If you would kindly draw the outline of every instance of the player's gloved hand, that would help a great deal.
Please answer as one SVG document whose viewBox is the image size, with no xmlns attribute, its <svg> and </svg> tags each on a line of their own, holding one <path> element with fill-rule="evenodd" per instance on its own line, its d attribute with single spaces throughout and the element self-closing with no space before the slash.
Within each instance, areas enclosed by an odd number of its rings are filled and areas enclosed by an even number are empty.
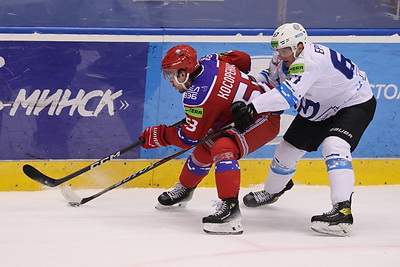
<svg viewBox="0 0 400 267">
<path fill-rule="evenodd" d="M 243 133 L 250 125 L 252 125 L 255 121 L 253 117 L 257 112 L 256 112 L 254 107 L 251 103 L 247 105 L 243 102 L 239 101 L 232 103 L 231 108 L 230 107 L 233 117 L 234 126 L 239 132 Z"/>
<path fill-rule="evenodd" d="M 164 132 L 167 127 L 166 125 L 161 125 L 157 126 L 154 126 L 148 127 L 144 130 L 139 138 L 144 139 L 144 143 L 142 145 L 143 148 L 150 149 L 159 147 L 164 146 L 168 146 L 169 144 L 164 138 Z"/>
</svg>

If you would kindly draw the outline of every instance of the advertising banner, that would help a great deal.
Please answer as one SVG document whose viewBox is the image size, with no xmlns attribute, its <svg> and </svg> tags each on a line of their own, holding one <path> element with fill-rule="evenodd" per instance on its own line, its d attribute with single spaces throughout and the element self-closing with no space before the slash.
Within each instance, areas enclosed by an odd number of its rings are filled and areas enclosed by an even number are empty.
<svg viewBox="0 0 400 267">
<path fill-rule="evenodd" d="M 143 115 L 143 104 L 145 92 L 148 42 L 72 42 L 50 41 L 1 41 L 0 49 L 0 160 L 70 159 L 97 159 L 137 141 L 141 131 Z M 126 158 L 137 158 L 139 150 L 125 154 Z"/>
<path fill-rule="evenodd" d="M 162 124 L 170 125 L 182 119 L 185 115 L 181 102 L 183 96 L 174 89 L 168 80 L 162 78 L 160 65 L 163 54 L 173 46 L 182 43 L 188 43 L 196 49 L 199 57 L 216 52 L 223 52 L 235 49 L 247 52 L 252 58 L 252 74 L 256 73 L 267 66 L 271 56 L 270 43 L 261 41 L 241 42 L 214 42 L 211 36 L 209 41 L 180 42 L 176 41 L 119 41 L 77 41 L 0 41 L 0 160 L 37 160 L 58 159 L 62 160 L 87 159 L 99 159 L 128 145 L 137 141 L 143 128 L 147 126 Z M 395 66 L 400 59 L 398 42 L 353 42 L 349 39 L 342 42 L 321 42 L 352 60 L 367 74 L 378 103 L 375 117 L 362 139 L 353 156 L 359 158 L 399 158 L 400 144 L 395 133 L 400 131 L 400 122 L 398 110 L 400 98 L 400 77 Z M 248 156 L 248 158 L 271 158 L 278 143 L 296 113 L 294 109 L 285 111 L 282 117 L 281 132 L 277 138 L 262 148 Z M 151 159 L 164 157 L 179 149 L 175 147 L 148 150 L 136 149 L 122 156 L 121 159 Z M 322 154 L 318 151 L 306 154 L 306 158 L 320 158 Z"/>
</svg>

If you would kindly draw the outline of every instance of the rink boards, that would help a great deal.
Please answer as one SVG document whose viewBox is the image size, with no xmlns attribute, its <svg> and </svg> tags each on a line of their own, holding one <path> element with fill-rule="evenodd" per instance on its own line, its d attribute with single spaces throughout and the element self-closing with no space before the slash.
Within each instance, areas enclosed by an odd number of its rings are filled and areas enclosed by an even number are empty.
<svg viewBox="0 0 400 267">
<path fill-rule="evenodd" d="M 270 59 L 269 36 L 168 36 L 22 34 L 0 34 L 0 55 L 4 60 L 0 73 L 1 84 L 0 105 L 1 115 L 0 157 L 1 179 L 0 190 L 41 190 L 41 186 L 24 176 L 21 169 L 27 162 L 53 177 L 60 178 L 136 141 L 143 127 L 158 124 L 172 124 L 184 116 L 180 106 L 181 96 L 162 78 L 159 65 L 163 54 L 172 46 L 181 43 L 188 43 L 196 49 L 199 55 L 236 49 L 246 51 L 252 58 L 252 72 L 257 72 L 266 65 Z M 367 73 L 378 102 L 377 114 L 353 155 L 357 185 L 400 184 L 399 160 L 400 144 L 397 137 L 400 126 L 398 108 L 400 97 L 400 78 L 396 67 L 400 59 L 399 35 L 389 36 L 311 36 L 310 41 L 328 45 L 354 61 Z M 178 148 L 162 148 L 154 150 L 136 149 L 122 156 L 116 161 L 107 163 L 73 180 L 73 186 L 85 188 L 101 188 L 123 179 L 159 159 L 176 152 Z M 282 117 L 281 132 L 276 140 L 250 155 L 241 161 L 242 176 L 242 187 L 263 182 L 276 145 L 295 114 L 295 110 L 288 110 Z M 167 163 L 127 184 L 127 187 L 171 187 L 176 180 L 186 155 Z M 299 163 L 295 179 L 298 183 L 311 184 L 327 184 L 328 182 L 320 151 L 306 154 L 306 158 Z M 211 174 L 201 185 L 214 186 L 214 180 Z"/>
<path fill-rule="evenodd" d="M 58 179 L 74 172 L 92 163 L 93 162 L 82 161 L 68 162 L 62 161 L 40 162 L 36 161 L 34 162 L 1 162 L 2 176 L 1 191 L 30 191 L 41 190 L 48 188 L 28 178 L 23 174 L 22 169 L 23 164 L 29 163 L 50 177 Z M 90 171 L 65 183 L 76 188 L 94 188 L 103 189 L 128 177 L 154 163 L 156 161 L 117 161 L 109 162 Z M 374 185 L 399 184 L 400 162 L 398 159 L 356 159 L 352 161 L 356 176 L 356 185 Z M 162 188 L 170 188 L 177 181 L 184 162 L 183 160 L 172 160 L 157 168 L 138 177 L 122 186 L 121 188 L 147 187 Z M 319 159 L 303 159 L 298 163 L 296 172 L 293 178 L 296 184 L 317 185 L 328 185 L 329 182 L 326 171 L 325 162 Z M 248 187 L 252 185 L 264 183 L 271 159 L 252 159 L 250 160 L 240 160 L 240 167 L 242 171 L 241 182 L 241 187 Z M 207 177 L 200 183 L 199 187 L 215 187 L 215 181 L 212 169 Z"/>
</svg>

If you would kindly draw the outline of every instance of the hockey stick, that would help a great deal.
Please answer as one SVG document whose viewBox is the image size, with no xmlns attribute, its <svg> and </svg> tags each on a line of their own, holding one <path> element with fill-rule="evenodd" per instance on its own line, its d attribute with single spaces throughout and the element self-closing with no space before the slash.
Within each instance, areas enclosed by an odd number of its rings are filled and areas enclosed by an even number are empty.
<svg viewBox="0 0 400 267">
<path fill-rule="evenodd" d="M 79 170 L 64 177 L 58 179 L 50 177 L 44 174 L 34 167 L 26 163 L 23 167 L 23 171 L 29 178 L 42 184 L 50 187 L 54 187 L 72 179 L 77 176 L 86 172 L 96 167 L 101 165 L 106 162 L 113 160 L 118 157 L 127 152 L 143 144 L 144 140 L 142 139 L 137 142 L 126 147 L 91 164 Z M 168 127 L 174 127 L 179 125 L 183 123 L 185 119 L 182 120 Z"/>
<path fill-rule="evenodd" d="M 74 192 L 70 186 L 66 186 L 62 187 L 61 191 L 63 195 L 69 203 L 70 206 L 77 207 L 90 201 L 120 186 L 157 167 L 182 154 L 199 145 L 204 143 L 209 140 L 217 136 L 228 129 L 232 128 L 232 126 L 228 125 L 210 134 L 203 139 L 197 143 L 185 149 L 183 149 L 169 156 L 158 161 L 128 177 L 124 179 L 93 195 L 83 198 L 79 196 Z"/>
</svg>

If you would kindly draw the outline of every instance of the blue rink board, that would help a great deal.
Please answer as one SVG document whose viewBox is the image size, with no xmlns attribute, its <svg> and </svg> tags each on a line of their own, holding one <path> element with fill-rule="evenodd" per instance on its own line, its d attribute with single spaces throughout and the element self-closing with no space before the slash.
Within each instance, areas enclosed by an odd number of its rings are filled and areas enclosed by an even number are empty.
<svg viewBox="0 0 400 267">
<path fill-rule="evenodd" d="M 340 52 L 353 61 L 363 70 L 367 73 L 375 95 L 378 101 L 377 110 L 373 121 L 365 133 L 358 147 L 353 154 L 353 157 L 362 158 L 377 158 L 400 157 L 400 142 L 397 136 L 400 129 L 399 107 L 400 95 L 400 77 L 398 69 L 394 67 L 400 62 L 400 44 L 391 43 L 324 43 L 328 46 Z M 152 87 L 146 87 L 146 96 L 144 118 L 144 125 L 161 124 L 170 124 L 184 116 L 181 101 L 181 95 L 165 80 L 161 79 L 160 88 Z M 214 52 L 222 52 L 236 49 L 246 51 L 253 59 L 253 64 L 259 58 L 268 58 L 271 54 L 269 44 L 261 43 L 190 43 L 197 51 L 199 57 Z M 149 65 L 156 69 L 160 62 L 163 54 L 170 48 L 179 43 L 151 43 L 152 50 L 149 54 Z M 266 145 L 246 158 L 271 158 L 277 145 Z M 141 157 L 145 158 L 152 157 L 162 157 L 174 152 L 177 148 L 161 148 L 154 151 L 148 151 L 142 150 Z M 321 158 L 321 151 L 307 153 L 305 157 L 312 158 Z M 286 115 L 296 115 L 294 109 L 285 111 Z M 151 73 L 155 81 L 161 78 L 157 74 Z"/>
<path fill-rule="evenodd" d="M 0 64 L 3 58 L 5 64 L 0 69 L 0 160 L 69 159 L 99 159 L 137 141 L 143 128 L 150 125 L 171 124 L 184 117 L 180 94 L 166 80 L 162 79 L 160 64 L 163 54 L 177 43 L 145 42 L 133 42 L 1 41 L 0 46 Z M 400 59 L 400 48 L 398 43 L 327 43 L 329 47 L 337 50 L 355 62 L 362 70 L 366 71 L 378 102 L 375 118 L 366 132 L 353 156 L 359 158 L 376 158 L 399 157 L 400 147 L 397 136 L 400 129 L 399 111 L 400 91 L 400 75 L 396 67 Z M 222 52 L 234 49 L 242 50 L 252 55 L 253 67 L 260 68 L 272 54 L 268 43 L 208 43 L 190 43 L 198 52 L 199 56 L 215 52 Z M 136 149 L 120 157 L 124 159 L 142 159 L 163 158 L 179 149 L 175 147 L 150 150 Z M 271 158 L 276 146 L 268 145 L 248 156 L 248 158 Z M 321 158 L 320 151 L 313 153 L 307 153 L 306 157 Z M 287 110 L 285 114 L 294 115 L 294 110 Z"/>
</svg>

